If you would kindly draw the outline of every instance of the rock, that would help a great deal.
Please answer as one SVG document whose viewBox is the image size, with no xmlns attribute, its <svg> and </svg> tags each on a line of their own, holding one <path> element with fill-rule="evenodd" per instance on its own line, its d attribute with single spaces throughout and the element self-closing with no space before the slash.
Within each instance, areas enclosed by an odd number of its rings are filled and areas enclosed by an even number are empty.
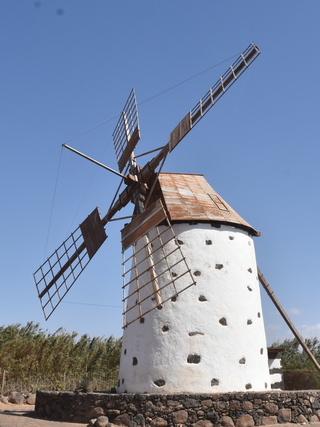
<svg viewBox="0 0 320 427">
<path fill-rule="evenodd" d="M 269 403 L 264 405 L 264 409 L 267 410 L 265 411 L 271 415 L 276 415 L 278 413 L 279 409 L 277 405 L 273 403 Z"/>
<path fill-rule="evenodd" d="M 121 414 L 121 411 L 117 409 L 107 409 L 106 411 L 106 415 L 110 417 L 115 417 Z"/>
<path fill-rule="evenodd" d="M 2 403 L 7 404 L 9 403 L 8 398 L 5 396 L 1 395 L 0 400 Z"/>
<path fill-rule="evenodd" d="M 239 417 L 236 422 L 236 427 L 254 427 L 254 421 L 251 415 L 245 414 Z"/>
<path fill-rule="evenodd" d="M 188 412 L 184 410 L 179 410 L 181 411 L 177 411 L 173 413 L 172 414 L 172 419 L 174 424 L 184 424 L 187 422 L 188 416 Z"/>
<path fill-rule="evenodd" d="M 301 413 L 298 417 L 298 422 L 301 424 L 308 424 L 308 421 Z"/>
<path fill-rule="evenodd" d="M 145 411 L 147 412 L 151 412 L 152 414 L 155 410 L 155 406 L 152 401 L 147 401 L 145 407 Z"/>
<path fill-rule="evenodd" d="M 199 406 L 199 401 L 195 399 L 191 398 L 186 398 L 184 404 L 185 407 L 188 408 L 193 408 L 193 409 Z"/>
<path fill-rule="evenodd" d="M 201 402 L 201 405 L 210 408 L 208 407 L 212 407 L 213 403 L 211 399 L 206 399 L 208 400 L 205 400 Z"/>
<path fill-rule="evenodd" d="M 287 408 L 280 408 L 278 412 L 279 421 L 283 423 L 286 423 L 291 422 L 291 409 Z"/>
<path fill-rule="evenodd" d="M 88 424 L 88 427 L 90 427 L 94 426 L 97 419 L 95 418 L 94 418 L 90 420 Z"/>
<path fill-rule="evenodd" d="M 207 412 L 207 419 L 208 419 L 214 423 L 214 424 L 218 422 L 219 416 L 214 410 L 211 410 Z"/>
<path fill-rule="evenodd" d="M 118 416 L 113 420 L 113 424 L 118 425 L 120 425 L 129 426 L 130 420 L 130 419 L 129 415 L 125 413 Z"/>
<path fill-rule="evenodd" d="M 46 416 L 47 415 L 50 417 L 52 413 L 51 407 L 47 402 L 44 409 L 45 409 Z"/>
<path fill-rule="evenodd" d="M 316 415 L 312 415 L 310 419 L 310 424 L 319 423 L 319 420 L 317 416 Z"/>
<path fill-rule="evenodd" d="M 249 401 L 244 401 L 242 405 L 243 409 L 246 411 L 252 411 L 253 407 L 253 404 Z"/>
<path fill-rule="evenodd" d="M 220 401 L 218 401 L 215 405 L 215 409 L 220 412 L 220 411 L 224 411 L 225 410 L 227 405 L 226 406 L 226 402 Z"/>
<path fill-rule="evenodd" d="M 270 425 L 277 424 L 277 417 L 275 416 L 264 416 L 266 417 L 262 417 L 262 420 L 261 425 L 266 426 L 266 425 Z"/>
<path fill-rule="evenodd" d="M 160 417 L 156 417 L 158 418 L 153 419 L 150 424 L 151 427 L 166 427 L 167 425 L 167 421 L 164 419 Z"/>
<path fill-rule="evenodd" d="M 211 427 L 214 425 L 208 420 L 201 420 L 197 421 L 197 422 L 193 424 L 193 426 L 198 427 Z"/>
<path fill-rule="evenodd" d="M 101 416 L 99 416 L 96 421 L 94 425 L 96 427 L 107 427 L 108 423 L 109 425 L 109 418 L 103 415 Z"/>
<path fill-rule="evenodd" d="M 36 394 L 31 394 L 26 400 L 26 404 L 31 405 L 35 405 L 36 399 Z"/>
<path fill-rule="evenodd" d="M 181 404 L 177 401 L 169 400 L 167 400 L 167 406 L 170 407 L 175 407 Z M 150 401 L 146 402 L 149 403 L 149 402 Z"/>
<path fill-rule="evenodd" d="M 140 413 L 136 415 L 133 420 L 136 424 L 136 425 L 141 427 L 145 427 L 145 418 L 142 413 L 141 415 Z"/>
<path fill-rule="evenodd" d="M 105 413 L 103 409 L 104 408 L 98 407 L 96 407 L 92 409 L 91 413 L 91 417 L 94 418 L 98 418 L 100 416 L 104 416 L 105 414 Z"/>
<path fill-rule="evenodd" d="M 9 402 L 15 404 L 22 405 L 24 402 L 24 397 L 22 393 L 18 392 L 12 392 L 9 397 Z"/>
<path fill-rule="evenodd" d="M 239 410 L 240 408 L 240 402 L 236 400 L 231 400 L 229 404 L 229 410 L 233 411 L 235 410 Z"/>
<path fill-rule="evenodd" d="M 231 417 L 227 416 L 223 416 L 221 420 L 221 426 L 224 427 L 234 427 L 234 423 Z"/>
</svg>

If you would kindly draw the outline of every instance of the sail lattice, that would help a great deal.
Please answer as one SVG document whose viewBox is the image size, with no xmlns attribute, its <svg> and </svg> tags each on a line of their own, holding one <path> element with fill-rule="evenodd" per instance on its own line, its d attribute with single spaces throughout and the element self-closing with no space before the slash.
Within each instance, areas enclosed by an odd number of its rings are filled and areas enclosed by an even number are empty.
<svg viewBox="0 0 320 427">
<path fill-rule="evenodd" d="M 187 289 L 196 283 L 191 271 L 183 254 L 181 246 L 172 226 L 167 217 L 167 223 L 155 226 L 144 235 L 134 242 L 130 248 L 123 252 L 123 301 L 124 307 L 123 312 L 124 318 L 123 327 L 126 327 L 138 319 L 142 320 L 146 314 L 155 309 L 162 309 L 164 303 L 170 300 L 175 300 L 179 294 Z"/>
</svg>

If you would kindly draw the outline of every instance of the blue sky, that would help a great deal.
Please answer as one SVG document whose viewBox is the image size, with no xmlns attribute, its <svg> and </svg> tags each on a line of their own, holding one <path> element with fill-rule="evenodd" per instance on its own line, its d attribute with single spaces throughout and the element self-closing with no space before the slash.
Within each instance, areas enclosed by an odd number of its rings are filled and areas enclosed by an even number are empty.
<svg viewBox="0 0 320 427">
<path fill-rule="evenodd" d="M 306 2 L 293 0 L 245 1 L 135 0 L 0 0 L 1 65 L 0 69 L 1 153 L 1 249 L 0 268 L 1 300 L 0 324 L 35 322 L 52 332 L 61 327 L 80 334 L 121 336 L 121 271 L 120 221 L 107 226 L 108 239 L 53 315 L 45 323 L 31 275 L 52 251 L 77 227 L 97 205 L 103 215 L 108 208 L 119 181 L 118 177 L 61 148 L 63 142 L 116 169 L 116 163 L 111 136 L 119 114 L 132 87 L 136 88 L 142 138 L 137 149 L 137 154 L 167 144 L 170 132 L 226 70 L 238 54 L 253 40 L 263 52 L 251 67 L 167 159 L 164 170 L 168 172 L 202 173 L 211 185 L 250 223 L 263 234 L 255 240 L 258 265 L 302 336 L 320 336 L 319 296 L 320 230 L 319 169 L 320 89 L 317 76 L 320 66 L 320 3 L 316 0 Z M 268 344 L 292 336 L 262 288 L 262 297 Z M 129 207 L 123 214 L 131 214 Z"/>
</svg>

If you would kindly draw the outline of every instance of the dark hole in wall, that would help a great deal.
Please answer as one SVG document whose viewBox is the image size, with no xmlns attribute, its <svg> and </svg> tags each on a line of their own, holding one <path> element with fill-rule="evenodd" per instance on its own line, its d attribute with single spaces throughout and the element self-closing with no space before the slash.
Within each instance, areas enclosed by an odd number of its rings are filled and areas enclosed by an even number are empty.
<svg viewBox="0 0 320 427">
<path fill-rule="evenodd" d="M 165 381 L 166 380 L 160 379 L 156 380 L 155 379 L 154 384 L 157 385 L 159 387 L 161 387 L 165 385 L 166 384 Z"/>
<path fill-rule="evenodd" d="M 201 356 L 196 354 L 190 354 L 192 355 L 188 355 L 187 362 L 189 363 L 196 364 L 200 363 L 201 359 Z"/>
<path fill-rule="evenodd" d="M 227 319 L 224 317 L 222 317 L 219 321 L 220 324 L 224 326 L 227 326 Z"/>
</svg>

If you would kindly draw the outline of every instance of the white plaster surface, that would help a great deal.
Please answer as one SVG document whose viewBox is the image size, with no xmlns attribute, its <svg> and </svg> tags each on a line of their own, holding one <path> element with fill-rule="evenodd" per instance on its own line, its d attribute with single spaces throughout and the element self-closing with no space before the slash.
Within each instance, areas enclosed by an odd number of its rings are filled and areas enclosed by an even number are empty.
<svg viewBox="0 0 320 427">
<path fill-rule="evenodd" d="M 269 359 L 268 364 L 269 365 L 270 379 L 271 386 L 273 386 L 276 384 L 281 384 L 283 387 L 283 379 L 282 370 L 281 357 L 279 356 L 273 359 Z M 281 374 L 280 372 L 272 372 L 273 370 L 277 370 L 277 371 L 281 370 Z"/>
<path fill-rule="evenodd" d="M 270 382 L 266 342 L 253 240 L 245 231 L 226 225 L 216 228 L 207 223 L 192 225 L 183 223 L 173 225 L 178 239 L 182 242 L 181 248 L 197 284 L 179 294 L 175 302 L 170 300 L 164 304 L 162 310 L 155 309 L 144 316 L 144 324 L 137 320 L 124 329 L 118 392 L 139 393 L 174 393 L 178 392 L 201 393 L 240 391 L 262 391 L 270 388 Z M 200 357 L 200 363 L 187 363 L 189 355 L 196 355 Z M 172 290 L 168 287 L 160 292 L 163 299 L 172 295 Z M 155 266 L 158 272 L 167 269 L 163 262 Z M 134 318 L 138 313 L 134 308 L 127 316 Z M 170 271 L 179 274 L 180 264 Z M 184 279 L 180 278 L 177 282 L 178 289 Z M 149 299 L 144 304 L 156 304 Z M 199 301 L 200 296 L 205 297 L 207 301 Z M 129 305 L 135 302 L 130 298 Z M 168 245 L 174 247 L 174 241 Z M 163 381 L 156 385 L 157 380 Z"/>
</svg>

